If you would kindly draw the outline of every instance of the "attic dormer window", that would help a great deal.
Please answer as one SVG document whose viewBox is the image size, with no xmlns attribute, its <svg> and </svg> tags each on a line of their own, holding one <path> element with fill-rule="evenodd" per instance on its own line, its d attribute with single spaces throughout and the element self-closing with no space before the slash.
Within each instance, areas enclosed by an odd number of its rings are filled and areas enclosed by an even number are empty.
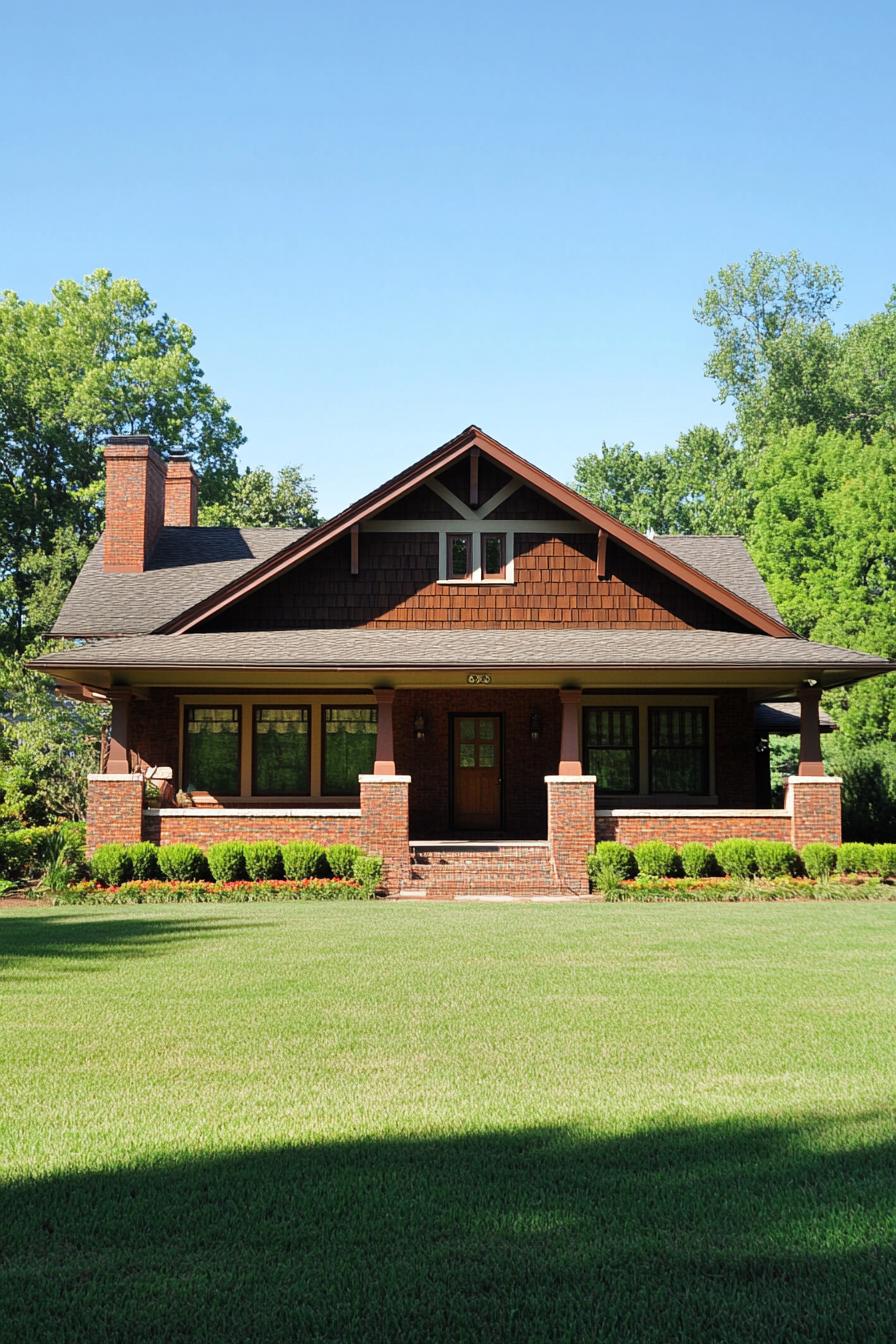
<svg viewBox="0 0 896 1344">
<path fill-rule="evenodd" d="M 440 539 L 440 581 L 450 583 L 500 583 L 513 581 L 513 531 L 488 532 L 474 526 L 471 532 L 444 532 Z"/>
</svg>

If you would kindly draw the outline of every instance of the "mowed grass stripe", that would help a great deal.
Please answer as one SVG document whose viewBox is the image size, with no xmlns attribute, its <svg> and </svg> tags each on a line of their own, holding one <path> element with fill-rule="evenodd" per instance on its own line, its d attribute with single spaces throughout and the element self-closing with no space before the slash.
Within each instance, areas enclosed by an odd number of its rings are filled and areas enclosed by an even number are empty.
<svg viewBox="0 0 896 1344">
<path fill-rule="evenodd" d="M 891 907 L 284 905 L 5 912 L 0 917 L 0 1272 L 0 1329 L 16 1339 L 609 1340 L 889 1340 L 896 1336 L 895 910 Z"/>
</svg>

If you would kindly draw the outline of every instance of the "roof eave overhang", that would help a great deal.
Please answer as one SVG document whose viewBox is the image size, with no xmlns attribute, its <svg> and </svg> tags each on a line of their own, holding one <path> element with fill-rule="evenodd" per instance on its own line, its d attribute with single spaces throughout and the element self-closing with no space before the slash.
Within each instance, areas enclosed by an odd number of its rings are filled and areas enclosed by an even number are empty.
<svg viewBox="0 0 896 1344">
<path fill-rule="evenodd" d="M 155 631 L 160 634 L 183 634 L 332 543 L 356 524 L 361 524 L 424 483 L 475 446 L 566 510 L 606 533 L 657 569 L 756 630 L 773 637 L 795 637 L 792 629 L 710 578 L 641 533 L 585 500 L 582 496 L 472 425 L 465 431 L 323 525 L 193 607 Z"/>
</svg>

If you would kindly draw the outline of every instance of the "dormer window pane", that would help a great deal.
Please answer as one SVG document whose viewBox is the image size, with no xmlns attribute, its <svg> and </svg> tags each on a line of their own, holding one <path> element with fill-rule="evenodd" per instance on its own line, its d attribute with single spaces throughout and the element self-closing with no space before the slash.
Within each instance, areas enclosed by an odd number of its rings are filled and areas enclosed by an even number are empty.
<svg viewBox="0 0 896 1344">
<path fill-rule="evenodd" d="M 448 577 L 459 579 L 470 579 L 472 571 L 471 562 L 472 539 L 469 534 L 448 534 L 448 560 L 449 572 Z"/>
<path fill-rule="evenodd" d="M 484 534 L 482 541 L 482 550 L 483 572 L 486 577 L 501 578 L 505 576 L 505 534 Z"/>
</svg>

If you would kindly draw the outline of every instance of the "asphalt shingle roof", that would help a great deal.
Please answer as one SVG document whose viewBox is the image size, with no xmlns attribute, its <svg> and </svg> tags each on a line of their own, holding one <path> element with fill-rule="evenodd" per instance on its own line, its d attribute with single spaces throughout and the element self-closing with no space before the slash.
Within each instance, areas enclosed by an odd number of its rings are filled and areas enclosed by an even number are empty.
<svg viewBox="0 0 896 1344">
<path fill-rule="evenodd" d="M 308 668 L 312 669 L 423 668 L 550 668 L 683 667 L 829 670 L 869 675 L 894 667 L 876 656 L 800 639 L 715 631 L 671 631 L 552 629 L 471 629 L 413 630 L 347 628 L 337 629 L 139 636 L 104 640 L 44 656 L 33 664 L 50 670 L 67 668 Z"/>
</svg>

